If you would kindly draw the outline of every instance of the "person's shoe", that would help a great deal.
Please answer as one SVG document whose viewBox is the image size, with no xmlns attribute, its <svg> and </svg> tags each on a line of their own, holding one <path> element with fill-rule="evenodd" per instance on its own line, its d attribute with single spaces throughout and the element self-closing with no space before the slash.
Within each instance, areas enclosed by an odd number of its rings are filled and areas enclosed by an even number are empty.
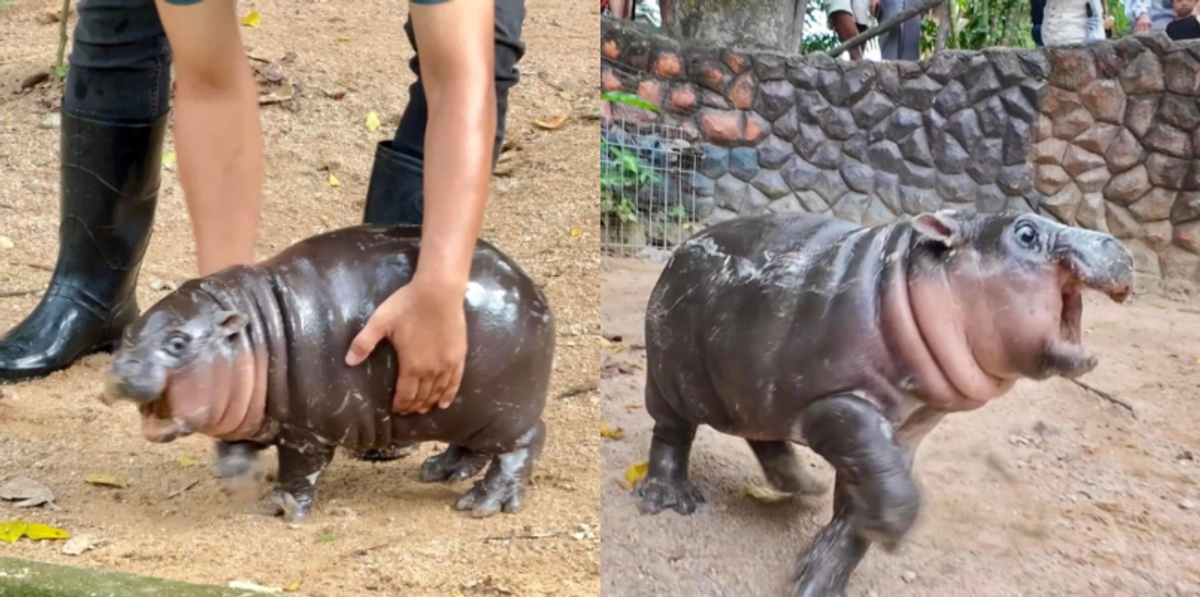
<svg viewBox="0 0 1200 597">
<path fill-rule="evenodd" d="M 0 338 L 0 383 L 36 379 L 67 367 L 85 355 L 114 349 L 124 328 L 139 315 L 135 292 L 141 261 L 150 238 L 160 182 L 162 144 L 168 116 L 147 122 L 107 122 L 62 108 L 61 145 L 60 233 L 58 261 L 49 285 L 35 311 Z"/>
<path fill-rule="evenodd" d="M 372 172 L 368 187 L 363 219 L 363 224 L 382 225 L 398 225 L 421 226 L 423 218 L 423 164 L 417 159 L 394 150 L 391 141 L 381 141 L 377 146 Z"/>
</svg>

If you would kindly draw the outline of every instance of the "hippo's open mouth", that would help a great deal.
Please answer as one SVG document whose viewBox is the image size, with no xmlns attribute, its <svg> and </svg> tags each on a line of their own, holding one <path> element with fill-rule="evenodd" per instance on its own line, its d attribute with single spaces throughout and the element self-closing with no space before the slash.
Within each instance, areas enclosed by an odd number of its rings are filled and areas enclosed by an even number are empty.
<svg viewBox="0 0 1200 597">
<path fill-rule="evenodd" d="M 1072 284 L 1063 290 L 1062 299 L 1062 309 L 1060 317 L 1060 332 L 1062 340 L 1073 345 L 1079 345 L 1081 341 L 1081 325 L 1083 306 L 1083 299 L 1079 288 Z"/>
<path fill-rule="evenodd" d="M 191 431 L 185 421 L 173 415 L 171 405 L 166 397 L 162 397 L 152 402 L 139 404 L 138 409 L 142 419 L 142 432 L 144 437 L 150 441 L 158 443 L 168 443 L 185 436 L 190 435 Z"/>
</svg>

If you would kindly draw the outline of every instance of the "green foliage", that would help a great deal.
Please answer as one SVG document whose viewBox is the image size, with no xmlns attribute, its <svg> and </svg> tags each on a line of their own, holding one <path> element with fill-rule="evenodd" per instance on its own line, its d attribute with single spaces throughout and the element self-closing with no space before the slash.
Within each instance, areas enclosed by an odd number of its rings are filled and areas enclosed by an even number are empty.
<svg viewBox="0 0 1200 597">
<path fill-rule="evenodd" d="M 636 197 L 639 185 L 658 182 L 659 176 L 651 170 L 643 168 L 636 152 L 629 149 L 612 146 L 607 141 L 602 139 L 601 144 L 602 159 L 601 168 L 601 211 L 604 216 L 613 218 L 620 222 L 637 222 L 638 218 L 635 204 L 632 198 Z"/>
<path fill-rule="evenodd" d="M 813 33 L 805 34 L 802 46 L 802 53 L 821 52 L 827 52 L 838 46 L 841 42 L 836 33 L 826 32 L 828 33 Z M 805 31 L 814 31 L 823 24 L 820 19 L 828 14 L 828 0 L 809 0 L 806 6 L 805 25 Z"/>
<path fill-rule="evenodd" d="M 603 91 L 600 98 L 604 101 L 616 102 L 641 108 L 656 113 L 660 113 L 660 109 L 652 103 L 645 100 L 639 96 L 627 92 L 611 91 Z"/>
</svg>

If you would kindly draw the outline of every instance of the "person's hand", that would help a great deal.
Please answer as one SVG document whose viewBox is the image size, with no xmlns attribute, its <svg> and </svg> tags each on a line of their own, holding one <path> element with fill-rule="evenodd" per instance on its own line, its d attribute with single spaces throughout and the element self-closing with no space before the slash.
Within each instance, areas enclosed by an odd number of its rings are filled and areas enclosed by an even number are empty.
<svg viewBox="0 0 1200 597">
<path fill-rule="evenodd" d="M 379 306 L 353 341 L 346 357 L 346 364 L 352 367 L 361 364 L 385 336 L 397 351 L 399 374 L 391 409 L 398 414 L 427 413 L 436 405 L 446 409 L 457 395 L 463 374 L 467 348 L 466 324 L 462 289 L 414 278 L 412 282 L 400 288 Z"/>
<path fill-rule="evenodd" d="M 1140 35 L 1150 33 L 1152 29 L 1152 21 L 1148 14 L 1142 14 L 1137 19 L 1134 26 L 1134 35 Z"/>
<path fill-rule="evenodd" d="M 1114 18 L 1110 15 L 1105 15 L 1103 23 L 1103 28 L 1106 30 L 1111 30 L 1114 26 L 1115 22 Z"/>
</svg>

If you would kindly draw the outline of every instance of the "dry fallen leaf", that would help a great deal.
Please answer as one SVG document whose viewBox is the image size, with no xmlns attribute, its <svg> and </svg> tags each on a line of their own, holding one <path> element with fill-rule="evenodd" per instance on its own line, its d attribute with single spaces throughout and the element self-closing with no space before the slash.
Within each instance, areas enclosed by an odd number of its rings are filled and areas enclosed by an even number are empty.
<svg viewBox="0 0 1200 597">
<path fill-rule="evenodd" d="M 757 501 L 768 503 L 776 503 L 792 498 L 791 494 L 780 492 L 768 486 L 756 485 L 749 485 L 744 487 L 744 494 L 748 497 Z"/>
<path fill-rule="evenodd" d="M 90 537 L 86 536 L 76 536 L 67 541 L 60 550 L 64 555 L 75 556 L 81 555 L 95 546 Z"/>
<path fill-rule="evenodd" d="M 628 404 L 624 406 L 628 410 L 637 410 L 642 408 L 642 404 Z"/>
<path fill-rule="evenodd" d="M 606 421 L 602 421 L 600 428 L 600 434 L 602 437 L 614 440 L 622 440 L 626 435 L 624 428 L 617 427 Z"/>
<path fill-rule="evenodd" d="M 301 590 L 302 584 L 299 580 L 284 587 L 283 592 L 295 592 Z"/>
<path fill-rule="evenodd" d="M 260 15 L 257 10 L 252 10 L 247 16 L 242 19 L 241 24 L 248 27 L 259 27 L 261 23 L 261 19 Z"/>
<path fill-rule="evenodd" d="M 562 127 L 567 121 L 569 117 L 568 115 L 559 115 L 544 119 L 535 119 L 534 124 L 540 128 L 547 130 L 556 130 Z"/>
<path fill-rule="evenodd" d="M 366 126 L 368 130 L 372 131 L 376 131 L 381 127 L 381 122 L 376 112 L 371 110 L 367 115 L 366 120 Z"/>
<path fill-rule="evenodd" d="M 0 250 L 9 249 L 13 249 L 14 245 L 13 241 L 6 236 L 0 235 Z"/>
<path fill-rule="evenodd" d="M 17 542 L 24 534 L 25 529 L 27 525 L 23 520 L 13 520 L 11 521 L 0 522 L 0 540 L 12 544 Z"/>
<path fill-rule="evenodd" d="M 630 490 L 637 486 L 644 479 L 648 472 L 649 463 L 645 461 L 631 465 L 627 468 L 624 475 L 626 482 L 622 485 L 625 489 Z"/>
<path fill-rule="evenodd" d="M 577 237 L 581 236 L 582 232 L 582 230 L 578 228 L 573 228 L 570 232 L 571 237 Z"/>
<path fill-rule="evenodd" d="M 186 468 L 196 466 L 202 463 L 198 460 L 184 456 L 179 457 L 179 463 L 182 467 Z"/>
<path fill-rule="evenodd" d="M 63 529 L 42 524 L 28 524 L 24 531 L 25 536 L 32 540 L 64 540 L 70 538 L 69 532 Z"/>
<path fill-rule="evenodd" d="M 347 42 L 351 41 L 351 37 L 344 35 L 340 36 L 338 36 L 335 40 L 339 42 Z"/>
<path fill-rule="evenodd" d="M 53 508 L 54 495 L 51 490 L 44 485 L 32 479 L 25 477 L 13 477 L 0 486 L 0 499 L 18 502 L 14 505 L 23 508 L 30 508 L 43 505 Z"/>
<path fill-rule="evenodd" d="M 340 183 L 333 173 L 329 172 L 328 178 L 328 182 L 331 187 L 336 187 L 340 186 Z"/>
<path fill-rule="evenodd" d="M 128 486 L 125 480 L 117 476 L 105 474 L 92 474 L 85 477 L 85 482 L 89 484 L 103 486 L 118 488 L 124 488 Z"/>
</svg>

